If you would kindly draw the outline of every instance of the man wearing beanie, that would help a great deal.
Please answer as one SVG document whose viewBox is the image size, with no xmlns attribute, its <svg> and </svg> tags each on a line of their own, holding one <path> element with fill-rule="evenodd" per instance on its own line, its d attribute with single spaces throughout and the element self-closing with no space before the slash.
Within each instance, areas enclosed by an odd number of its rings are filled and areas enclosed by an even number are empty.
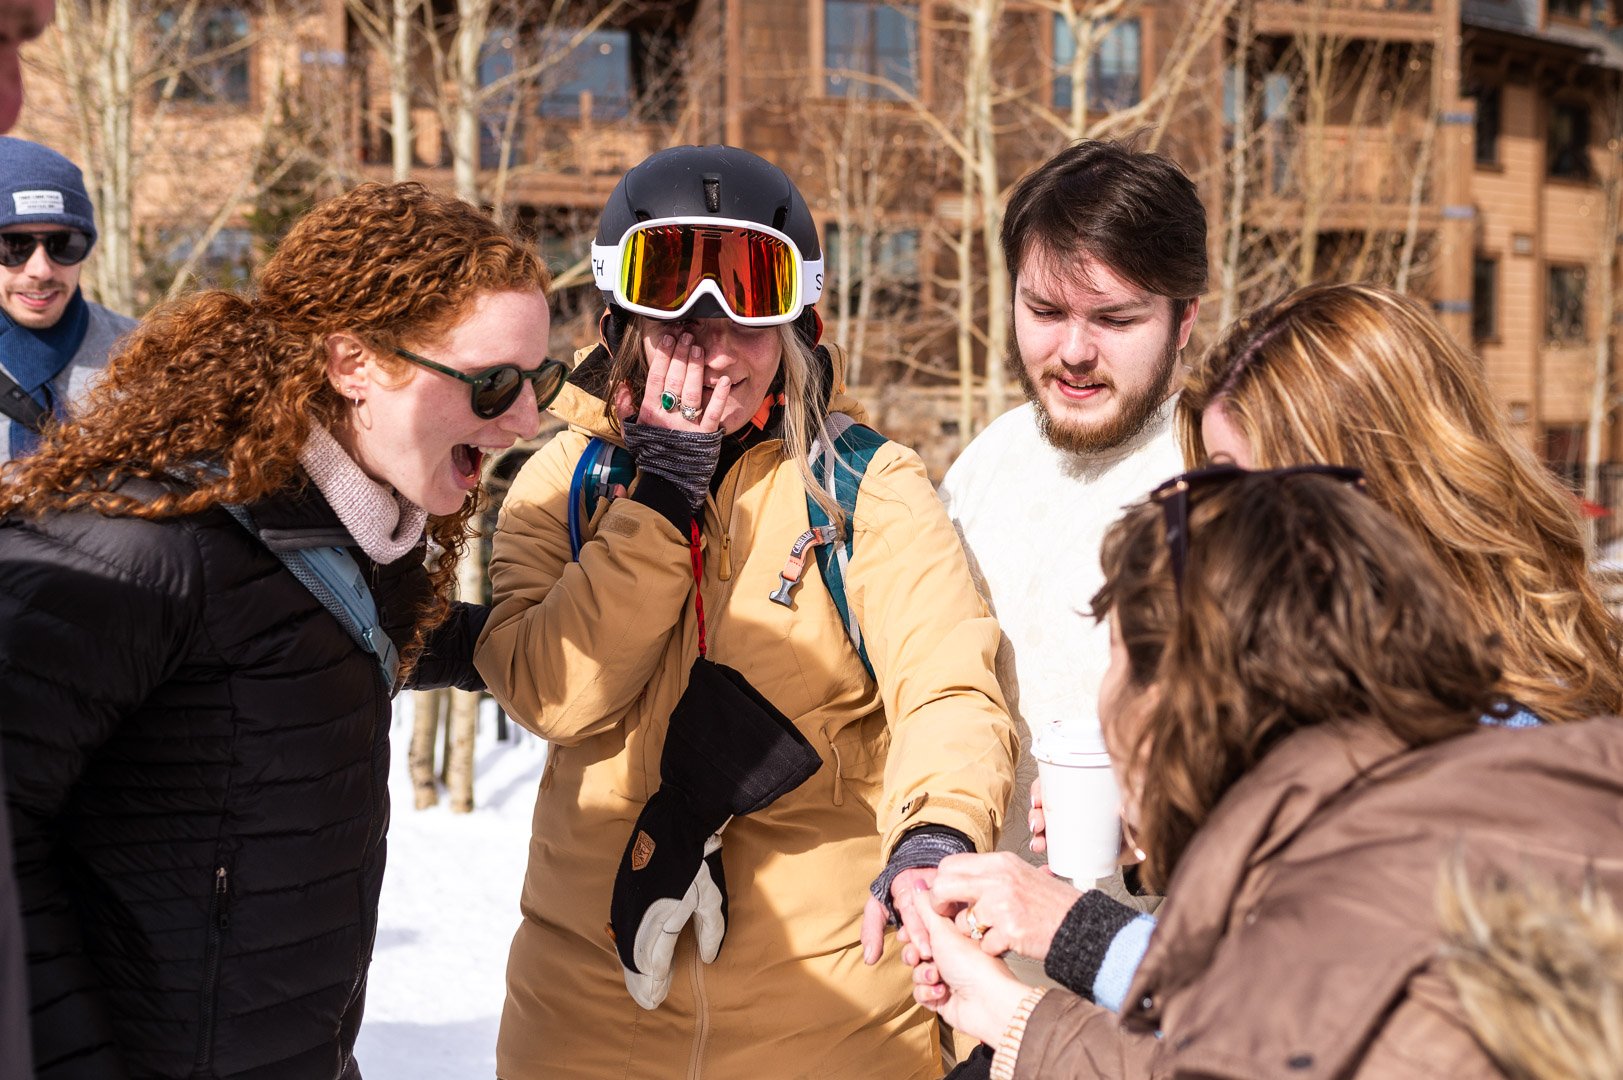
<svg viewBox="0 0 1623 1080">
<path fill-rule="evenodd" d="M 117 339 L 134 326 L 134 321 L 84 299 L 79 284 L 83 262 L 97 239 L 93 211 L 79 168 L 62 155 L 40 144 L 0 135 L 0 462 L 33 452 L 40 423 L 50 416 L 62 417 L 100 371 Z"/>
</svg>

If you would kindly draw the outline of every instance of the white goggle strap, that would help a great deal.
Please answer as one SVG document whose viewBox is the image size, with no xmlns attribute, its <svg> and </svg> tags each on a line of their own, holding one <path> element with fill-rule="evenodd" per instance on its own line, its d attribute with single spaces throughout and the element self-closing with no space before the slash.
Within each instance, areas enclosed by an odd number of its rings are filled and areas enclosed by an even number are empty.
<svg viewBox="0 0 1623 1080">
<path fill-rule="evenodd" d="M 620 296 L 619 278 L 623 244 L 604 246 L 593 242 L 590 251 L 594 282 L 600 291 L 614 293 L 619 300 Z"/>
<path fill-rule="evenodd" d="M 819 302 L 824 286 L 824 260 L 820 258 L 814 260 L 801 259 L 800 271 L 802 279 L 801 304 L 803 308 L 812 306 Z"/>
</svg>

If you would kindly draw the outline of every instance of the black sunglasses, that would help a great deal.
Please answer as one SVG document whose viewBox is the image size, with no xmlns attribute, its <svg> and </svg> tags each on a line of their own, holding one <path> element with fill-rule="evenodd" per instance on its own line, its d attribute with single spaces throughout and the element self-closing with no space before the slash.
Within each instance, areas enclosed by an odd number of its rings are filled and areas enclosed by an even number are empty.
<svg viewBox="0 0 1623 1080">
<path fill-rule="evenodd" d="M 498 365 L 470 375 L 427 359 L 403 348 L 396 348 L 395 353 L 402 358 L 470 385 L 472 412 L 481 419 L 494 419 L 508 410 L 518 398 L 526 381 L 531 383 L 535 392 L 538 409 L 546 409 L 561 391 L 568 379 L 568 367 L 561 361 L 548 358 L 536 370 L 527 371 L 514 365 Z"/>
<path fill-rule="evenodd" d="M 10 269 L 22 266 L 31 258 L 37 246 L 43 244 L 48 258 L 57 265 L 66 266 L 76 265 L 84 260 L 91 250 L 92 240 L 87 233 L 74 229 L 63 231 L 34 233 L 26 232 L 0 232 L 0 264 Z"/>
<path fill-rule="evenodd" d="M 1364 489 L 1365 481 L 1361 469 L 1344 466 L 1312 464 L 1265 470 L 1247 470 L 1231 464 L 1219 464 L 1182 473 L 1156 487 L 1149 497 L 1162 508 L 1175 588 L 1180 596 L 1189 550 L 1189 510 L 1192 493 L 1199 488 L 1208 487 L 1246 477 L 1282 478 L 1295 475 L 1322 475 Z"/>
</svg>

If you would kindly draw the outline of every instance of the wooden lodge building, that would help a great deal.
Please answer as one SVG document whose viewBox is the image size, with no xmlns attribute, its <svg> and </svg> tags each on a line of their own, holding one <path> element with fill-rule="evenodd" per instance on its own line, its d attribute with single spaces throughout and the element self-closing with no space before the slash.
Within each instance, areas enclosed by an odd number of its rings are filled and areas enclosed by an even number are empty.
<svg viewBox="0 0 1623 1080">
<path fill-rule="evenodd" d="M 995 181 L 1002 188 L 1081 131 L 1125 134 L 1149 126 L 1201 185 L 1210 209 L 1214 279 L 1200 331 L 1209 338 L 1221 317 L 1302 281 L 1349 275 L 1389 280 L 1429 299 L 1450 330 L 1480 353 L 1499 401 L 1527 444 L 1577 481 L 1592 420 L 1602 418 L 1601 461 L 1618 462 L 1623 444 L 1613 419 L 1623 123 L 1623 16 L 1618 0 L 1130 0 L 1108 25 L 1068 24 L 1054 0 L 590 0 L 505 7 L 496 0 L 397 0 L 415 19 L 409 55 L 410 176 L 454 188 L 456 26 L 471 13 L 487 28 L 477 56 L 477 197 L 533 233 L 565 285 L 557 296 L 567 334 L 587 335 L 597 301 L 581 264 L 598 209 L 621 172 L 659 146 L 721 140 L 751 148 L 788 168 L 824 223 L 832 284 L 823 315 L 842 343 L 861 338 L 858 380 L 874 398 L 899 385 L 932 407 L 890 413 L 903 435 L 948 455 L 961 437 L 952 412 L 962 273 L 985 269 L 984 244 L 970 227 L 980 175 L 967 113 L 974 94 L 973 16 L 990 12 Z M 198 62 L 173 87 L 167 119 L 186 155 L 149 161 L 130 195 L 135 248 L 149 262 L 189 255 L 204 278 L 239 273 L 261 243 L 266 199 L 300 175 L 328 185 L 397 175 L 389 62 L 378 33 L 392 0 L 309 0 L 295 22 L 267 29 L 263 4 L 203 4 L 187 47 Z M 16 133 L 50 142 L 77 158 L 88 129 L 46 39 L 29 86 L 36 99 Z M 274 94 L 300 105 L 296 125 L 279 113 L 275 129 L 318 133 L 301 166 L 241 187 L 210 177 L 255 156 Z M 978 326 L 1005 318 L 977 294 L 969 305 Z M 213 217 L 224 206 L 203 252 L 187 245 Z M 1080 68 L 1076 26 L 1092 37 Z M 985 339 L 975 340 L 977 370 L 986 370 Z M 1609 382 L 1597 406 L 1597 371 Z"/>
</svg>

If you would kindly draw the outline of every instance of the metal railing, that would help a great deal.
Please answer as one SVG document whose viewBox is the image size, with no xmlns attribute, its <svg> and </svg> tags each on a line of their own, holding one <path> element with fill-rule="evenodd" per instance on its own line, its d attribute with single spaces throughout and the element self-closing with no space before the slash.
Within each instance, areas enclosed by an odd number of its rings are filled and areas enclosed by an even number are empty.
<svg viewBox="0 0 1623 1080">
<path fill-rule="evenodd" d="M 1263 0 L 1267 3 L 1296 8 L 1310 9 L 1315 8 L 1332 11 L 1379 12 L 1410 14 L 1425 14 L 1434 11 L 1434 0 Z"/>
</svg>

